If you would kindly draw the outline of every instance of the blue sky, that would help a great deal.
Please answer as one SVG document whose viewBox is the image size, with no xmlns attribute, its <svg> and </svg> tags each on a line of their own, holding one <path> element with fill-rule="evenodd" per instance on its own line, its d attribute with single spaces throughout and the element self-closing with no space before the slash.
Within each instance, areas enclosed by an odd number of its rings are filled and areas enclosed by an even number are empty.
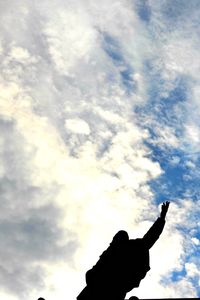
<svg viewBox="0 0 200 300">
<path fill-rule="evenodd" d="M 75 299 L 85 284 L 85 272 L 93 266 L 119 229 L 126 229 L 131 238 L 143 236 L 159 214 L 160 204 L 169 199 L 171 203 L 164 232 L 151 251 L 151 270 L 138 288 L 129 293 L 127 297 L 135 295 L 141 298 L 200 297 L 199 247 L 200 243 L 199 221 L 200 133 L 200 60 L 199 56 L 200 38 L 200 1 L 140 0 L 100 0 L 58 0 L 35 2 L 29 0 L 9 1 L 1 4 L 0 33 L 0 126 L 1 130 L 0 145 L 0 181 L 1 201 L 0 224 L 0 298 L 5 300 L 32 299 L 43 297 L 48 300 L 59 299 Z"/>
</svg>

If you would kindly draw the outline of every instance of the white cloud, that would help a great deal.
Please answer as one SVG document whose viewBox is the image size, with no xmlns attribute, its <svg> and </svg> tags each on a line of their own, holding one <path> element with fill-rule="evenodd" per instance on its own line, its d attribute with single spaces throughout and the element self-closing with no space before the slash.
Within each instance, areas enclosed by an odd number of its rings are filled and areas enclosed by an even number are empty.
<svg viewBox="0 0 200 300">
<path fill-rule="evenodd" d="M 145 185 L 146 179 L 158 176 L 160 172 L 159 166 L 148 159 L 143 157 L 145 152 L 142 148 L 142 140 L 145 133 L 141 133 L 128 122 L 127 132 L 121 129 L 113 140 L 110 154 L 106 151 L 98 161 L 96 160 L 97 148 L 94 142 L 86 142 L 77 150 L 78 158 L 70 157 L 67 147 L 49 120 L 34 113 L 30 104 L 32 99 L 28 97 L 22 87 L 16 84 L 2 85 L 3 96 L 1 104 L 1 110 L 5 117 L 12 125 L 14 136 L 9 132 L 4 136 L 5 145 L 9 142 L 11 146 L 10 153 L 7 148 L 7 158 L 12 157 L 12 165 L 7 164 L 4 174 L 18 186 L 10 191 L 6 189 L 5 194 L 9 193 L 15 219 L 24 226 L 31 226 L 33 232 L 42 230 L 43 226 L 40 222 L 40 218 L 47 218 L 42 214 L 48 210 L 48 205 L 52 205 L 52 213 L 48 212 L 47 223 L 56 222 L 62 226 L 52 238 L 58 238 L 61 231 L 69 229 L 76 233 L 81 248 L 76 254 L 76 268 L 86 259 L 83 266 L 87 267 L 95 261 L 99 254 L 99 249 L 104 249 L 106 238 L 108 243 L 112 235 L 119 229 L 119 225 L 128 227 L 128 223 L 133 219 L 133 214 L 129 208 L 132 207 L 136 215 L 140 213 L 142 206 L 147 207 L 147 201 L 137 203 L 137 198 L 133 200 L 134 192 L 138 186 L 134 184 Z M 27 237 L 20 228 L 15 225 L 15 229 L 23 238 L 22 245 L 26 242 Z M 12 198 L 16 192 L 24 195 L 18 204 Z M 130 174 L 123 171 L 123 164 L 125 165 L 125 153 L 130 165 L 126 164 L 130 170 Z M 48 256 L 40 262 L 40 266 L 45 272 Z M 53 212 L 62 208 L 63 216 L 59 219 Z M 49 267 L 57 274 L 56 262 L 49 263 Z M 21 201 L 25 195 L 29 195 L 28 207 Z M 60 239 L 65 244 L 69 238 L 69 232 L 65 231 L 67 236 Z M 39 259 L 33 255 L 29 260 L 29 264 Z M 26 288 L 30 288 L 30 283 L 26 286 L 24 281 L 24 295 L 26 296 Z M 121 180 L 111 174 L 116 171 Z M 65 271 L 67 277 L 68 272 L 72 272 L 69 266 Z M 20 254 L 13 245 L 16 257 Z M 36 216 L 31 224 L 34 210 L 36 211 Z M 44 273 L 39 274 L 39 268 L 36 276 L 40 278 Z M 60 253 L 60 261 L 66 256 Z M 40 246 L 45 247 L 45 238 Z M 51 233 L 47 231 L 45 235 L 50 237 Z M 124 142 L 118 150 L 120 141 Z M 16 210 L 16 206 L 20 205 L 20 210 Z M 133 150 L 133 143 L 138 150 Z M 135 179 L 131 177 L 135 171 Z M 24 213 L 28 221 L 23 219 Z M 35 282 L 39 290 L 42 288 Z M 99 234 L 103 239 L 96 238 Z M 12 139 L 6 140 L 6 135 Z M 134 172 L 134 162 L 137 168 Z M 16 103 L 15 98 L 21 99 Z M 43 281 L 50 282 L 50 278 Z M 112 215 L 112 224 L 109 223 Z M 20 147 L 20 139 L 23 146 Z M 32 188 L 34 193 L 30 195 Z M 54 239 L 51 246 L 54 247 Z M 131 184 L 132 179 L 136 182 Z M 149 191 L 145 190 L 147 196 Z M 122 127 L 127 127 L 123 123 Z M 128 215 L 126 211 L 129 207 Z M 99 214 L 103 215 L 100 219 Z M 58 225 L 53 224 L 54 228 Z M 102 227 L 102 219 L 104 224 Z"/>
<path fill-rule="evenodd" d="M 11 50 L 10 57 L 11 55 L 11 59 L 18 61 L 21 61 L 27 63 L 27 62 L 30 58 L 30 55 L 28 51 L 26 50 L 28 49 L 24 49 L 20 47 L 13 47 Z"/>
<path fill-rule="evenodd" d="M 185 266 L 187 274 L 189 277 L 193 277 L 198 276 L 199 278 L 200 274 L 200 273 L 197 267 L 194 263 L 186 263 Z"/>
<path fill-rule="evenodd" d="M 65 125 L 66 129 L 72 131 L 73 133 L 89 135 L 90 133 L 90 128 L 87 122 L 83 120 L 76 118 L 78 119 L 68 119 L 65 121 Z"/>
<path fill-rule="evenodd" d="M 200 129 L 198 125 L 194 123 L 190 123 L 192 124 L 186 124 L 185 127 L 185 133 L 186 139 L 188 142 L 188 144 L 192 144 L 197 145 L 199 144 L 200 133 Z"/>
<path fill-rule="evenodd" d="M 136 14 L 130 1 L 65 1 L 58 0 L 34 3 L 22 1 L 18 5 L 11 1 L 4 5 L 4 17 L 1 23 L 2 40 L 1 63 L 2 76 L 0 80 L 1 97 L 0 102 L 2 136 L 1 137 L 1 166 L 0 175 L 2 182 L 1 234 L 3 243 L 0 254 L 2 271 L 0 275 L 1 286 L 7 290 L 4 299 L 35 298 L 42 296 L 48 299 L 74 299 L 84 285 L 84 272 L 92 266 L 110 242 L 117 230 L 124 228 L 132 235 L 142 235 L 157 216 L 158 210 L 153 200 L 154 196 L 148 182 L 164 173 L 159 164 L 151 159 L 151 153 L 144 143 L 150 138 L 147 130 L 141 129 L 137 114 L 133 112 L 135 105 L 143 104 L 147 101 L 149 88 L 152 83 L 147 74 L 144 65 L 148 60 L 155 59 L 154 73 L 163 68 L 164 87 L 161 93 L 166 95 L 176 85 L 173 81 L 178 74 L 186 73 L 198 79 L 196 67 L 193 60 L 197 59 L 198 55 L 193 41 L 186 47 L 188 40 L 167 34 L 167 42 L 159 41 L 153 44 L 148 30 Z M 178 296 L 175 292 L 180 287 L 180 296 L 195 295 L 195 291 L 188 278 L 177 283 L 170 282 L 167 287 L 160 281 L 163 276 L 168 276 L 171 270 L 180 270 L 184 263 L 182 258 L 188 249 L 183 240 L 183 234 L 178 229 L 178 225 L 188 224 L 192 229 L 196 220 L 189 218 L 195 209 L 190 200 L 182 199 L 183 206 L 179 203 L 172 206 L 164 236 L 152 252 L 152 272 L 138 291 L 141 297 Z M 156 132 L 158 137 L 157 142 L 158 147 L 179 147 L 181 142 L 176 135 L 174 127 L 163 124 Z M 136 88 L 129 94 L 123 82 L 121 71 L 128 69 Z M 184 126 L 192 144 L 198 143 L 198 128 L 189 122 Z M 112 39 L 113 55 L 107 49 Z M 193 273 L 192 265 L 187 265 L 189 275 Z M 197 106 L 198 89 L 194 93 Z M 184 41 L 186 52 L 181 47 L 182 41 Z M 119 55 L 118 61 L 114 58 L 114 54 Z M 190 53 L 194 55 L 191 65 Z M 190 167 L 195 163 L 191 160 Z"/>
<path fill-rule="evenodd" d="M 193 238 L 191 239 L 194 244 L 198 246 L 200 243 L 199 239 L 195 238 Z"/>
</svg>

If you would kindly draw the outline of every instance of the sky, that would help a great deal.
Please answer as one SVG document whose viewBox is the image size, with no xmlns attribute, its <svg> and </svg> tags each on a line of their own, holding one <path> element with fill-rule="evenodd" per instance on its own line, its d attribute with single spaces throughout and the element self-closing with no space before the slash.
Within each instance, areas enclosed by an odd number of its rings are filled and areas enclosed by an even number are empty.
<svg viewBox="0 0 200 300">
<path fill-rule="evenodd" d="M 0 1 L 0 181 L 0 299 L 9 300 L 44 298 L 48 300 L 74 300 L 85 285 L 85 272 L 95 264 L 118 230 L 126 230 L 131 238 L 142 237 L 157 218 L 163 201 L 171 201 L 164 230 L 160 238 L 150 251 L 151 269 L 139 287 L 127 294 L 127 300 L 132 294 L 140 298 L 189 297 L 200 297 L 200 231 L 199 227 L 200 203 L 200 56 L 200 1 L 196 0 L 53 0 L 49 1 L 17 0 Z"/>
</svg>

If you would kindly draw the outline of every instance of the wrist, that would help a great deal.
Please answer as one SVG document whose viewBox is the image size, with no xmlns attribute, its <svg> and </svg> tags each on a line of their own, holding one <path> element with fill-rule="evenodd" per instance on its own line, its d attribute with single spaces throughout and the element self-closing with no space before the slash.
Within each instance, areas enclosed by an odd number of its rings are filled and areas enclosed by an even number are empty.
<svg viewBox="0 0 200 300">
<path fill-rule="evenodd" d="M 162 215 L 161 213 L 160 218 L 160 219 L 165 220 L 165 215 Z"/>
</svg>

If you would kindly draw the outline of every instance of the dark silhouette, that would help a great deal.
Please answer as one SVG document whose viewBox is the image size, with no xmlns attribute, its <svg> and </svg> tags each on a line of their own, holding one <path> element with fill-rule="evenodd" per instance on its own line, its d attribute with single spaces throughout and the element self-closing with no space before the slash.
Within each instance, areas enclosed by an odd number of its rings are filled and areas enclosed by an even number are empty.
<svg viewBox="0 0 200 300">
<path fill-rule="evenodd" d="M 45 300 L 45 299 L 41 297 L 39 298 L 37 299 L 39 300 Z"/>
<path fill-rule="evenodd" d="M 128 232 L 121 230 L 115 235 L 109 247 L 103 252 L 95 266 L 86 273 L 86 281 L 87 285 L 78 296 L 76 300 L 121 300 L 125 298 L 127 292 L 131 291 L 134 288 L 139 286 L 141 280 L 145 277 L 147 272 L 150 270 L 149 259 L 149 250 L 157 240 L 162 232 L 165 224 L 165 219 L 170 202 L 166 201 L 162 205 L 160 216 L 144 236 L 143 238 L 133 239 L 129 239 Z"/>
</svg>

